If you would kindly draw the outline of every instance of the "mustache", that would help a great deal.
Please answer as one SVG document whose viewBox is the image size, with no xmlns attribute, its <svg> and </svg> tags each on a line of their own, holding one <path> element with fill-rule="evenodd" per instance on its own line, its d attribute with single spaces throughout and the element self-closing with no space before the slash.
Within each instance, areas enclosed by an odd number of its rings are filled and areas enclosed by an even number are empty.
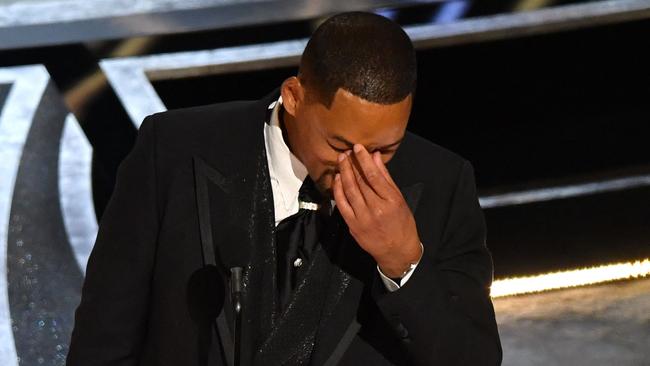
<svg viewBox="0 0 650 366">
<path fill-rule="evenodd" d="M 321 177 L 323 177 L 329 175 L 334 175 L 339 172 L 338 166 L 333 168 L 329 168 L 324 171 L 321 175 Z"/>
<path fill-rule="evenodd" d="M 321 173 L 316 182 L 322 184 L 320 185 L 324 184 L 328 177 L 331 176 L 333 177 L 337 172 L 338 174 L 338 169 L 327 169 Z"/>
<path fill-rule="evenodd" d="M 324 193 L 330 200 L 333 196 L 333 192 L 330 186 L 326 186 L 328 176 L 331 176 L 333 180 L 333 178 L 336 173 L 338 173 L 338 168 L 329 168 L 322 172 L 318 178 L 315 183 L 321 193 Z"/>
</svg>

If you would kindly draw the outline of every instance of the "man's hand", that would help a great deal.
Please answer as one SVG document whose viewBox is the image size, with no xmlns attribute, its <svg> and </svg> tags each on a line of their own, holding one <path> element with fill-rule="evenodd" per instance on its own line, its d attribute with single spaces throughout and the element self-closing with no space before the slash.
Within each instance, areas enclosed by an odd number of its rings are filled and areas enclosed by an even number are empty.
<svg viewBox="0 0 650 366">
<path fill-rule="evenodd" d="M 336 174 L 333 185 L 334 198 L 341 214 L 348 226 L 351 234 L 360 246 L 374 258 L 383 273 L 389 277 L 401 277 L 409 268 L 410 264 L 419 261 L 422 254 L 419 238 L 414 218 L 398 187 L 390 176 L 378 151 L 371 155 L 363 145 L 355 144 L 353 153 L 349 151 L 339 155 L 339 173 Z"/>
</svg>

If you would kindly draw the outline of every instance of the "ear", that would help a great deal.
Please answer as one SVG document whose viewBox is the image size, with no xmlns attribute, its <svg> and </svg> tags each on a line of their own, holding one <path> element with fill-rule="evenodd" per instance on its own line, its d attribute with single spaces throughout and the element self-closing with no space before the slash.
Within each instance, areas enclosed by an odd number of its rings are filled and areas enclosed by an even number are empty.
<svg viewBox="0 0 650 366">
<path fill-rule="evenodd" d="M 288 78 L 282 83 L 281 90 L 282 99 L 283 107 L 288 114 L 295 117 L 296 112 L 304 101 L 304 95 L 305 97 L 304 89 L 298 77 L 293 76 Z"/>
</svg>

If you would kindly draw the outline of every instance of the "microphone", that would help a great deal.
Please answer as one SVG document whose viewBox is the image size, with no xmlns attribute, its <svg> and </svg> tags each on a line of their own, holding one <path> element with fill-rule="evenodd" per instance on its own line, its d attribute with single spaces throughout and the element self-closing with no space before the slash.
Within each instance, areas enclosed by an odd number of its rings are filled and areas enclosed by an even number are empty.
<svg viewBox="0 0 650 366">
<path fill-rule="evenodd" d="M 234 353 L 233 358 L 234 362 L 234 366 L 240 366 L 241 344 L 241 329 L 242 307 L 243 309 L 241 294 L 243 267 L 230 267 L 231 275 L 231 295 L 234 311 L 233 340 Z"/>
<path fill-rule="evenodd" d="M 234 315 L 233 320 L 233 366 L 239 366 L 241 363 L 241 329 L 242 313 L 244 308 L 242 292 L 243 292 L 243 280 L 244 270 L 250 257 L 250 247 L 247 245 L 236 245 L 236 243 L 246 243 L 244 239 L 246 238 L 245 231 L 234 225 L 227 230 L 230 234 L 224 244 L 219 247 L 220 255 L 223 265 L 230 271 L 230 292 Z"/>
</svg>

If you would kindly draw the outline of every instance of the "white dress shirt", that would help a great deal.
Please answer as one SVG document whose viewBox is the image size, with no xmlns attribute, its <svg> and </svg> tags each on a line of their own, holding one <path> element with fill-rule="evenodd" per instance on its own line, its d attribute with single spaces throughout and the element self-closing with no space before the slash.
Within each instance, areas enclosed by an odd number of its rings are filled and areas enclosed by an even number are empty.
<svg viewBox="0 0 650 366">
<path fill-rule="evenodd" d="M 281 95 L 278 100 L 269 105 L 269 109 L 272 109 L 270 120 L 264 124 L 264 137 L 274 204 L 275 222 L 276 227 L 284 219 L 298 212 L 299 208 L 298 196 L 300 187 L 308 174 L 306 167 L 289 149 L 284 140 L 279 123 L 279 113 L 282 102 Z M 378 265 L 377 269 L 386 288 L 391 292 L 397 290 L 408 281 L 415 269 L 416 264 L 402 277 L 399 284 L 383 274 Z M 336 204 L 333 199 L 331 208 Z"/>
</svg>

